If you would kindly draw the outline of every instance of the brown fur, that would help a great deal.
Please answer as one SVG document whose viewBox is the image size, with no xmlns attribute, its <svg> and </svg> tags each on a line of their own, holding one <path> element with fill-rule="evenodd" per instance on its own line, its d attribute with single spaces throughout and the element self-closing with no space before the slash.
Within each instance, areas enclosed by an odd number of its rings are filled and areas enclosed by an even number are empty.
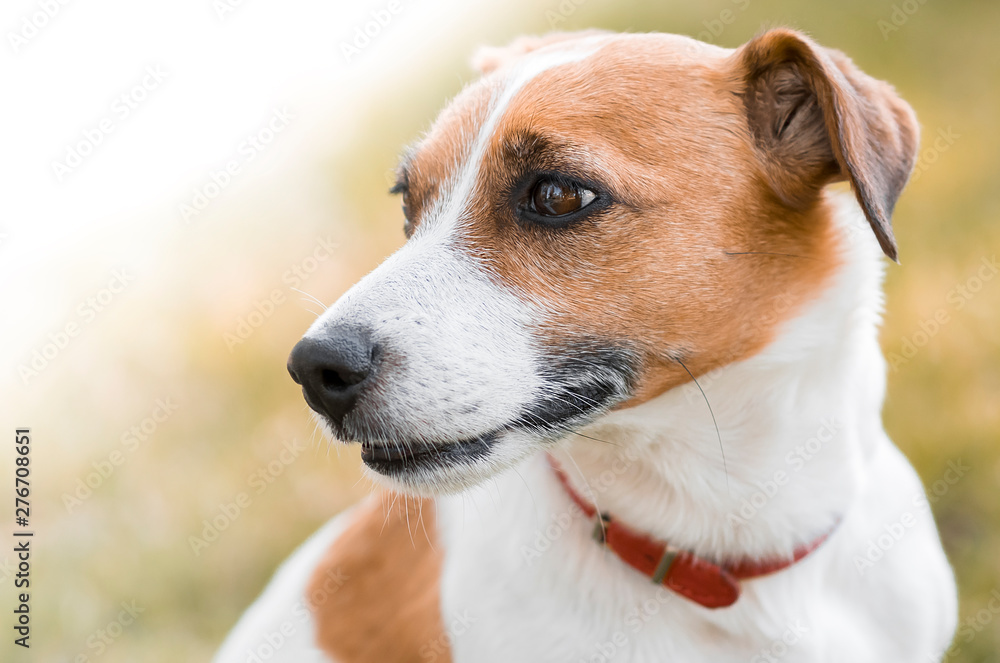
<svg viewBox="0 0 1000 663">
<path fill-rule="evenodd" d="M 911 172 L 916 158 L 919 130 L 913 110 L 897 96 L 891 86 L 861 73 L 842 52 L 820 47 L 800 33 L 789 30 L 772 30 L 742 47 L 738 55 L 746 88 L 743 95 L 759 154 L 772 184 L 787 203 L 797 208 L 815 198 L 818 188 L 832 180 L 848 180 L 885 254 L 895 260 L 898 253 L 889 219 L 895 204 Z"/>
<path fill-rule="evenodd" d="M 832 207 L 821 189 L 832 180 L 849 180 L 885 252 L 895 259 L 895 244 L 888 218 L 916 157 L 917 125 L 909 107 L 885 84 L 872 80 L 836 51 L 823 50 L 798 32 L 772 30 L 734 52 L 669 35 L 609 35 L 599 55 L 543 72 L 517 93 L 492 137 L 454 244 L 483 262 L 497 282 L 545 311 L 537 321 L 539 337 L 554 346 L 568 346 L 582 335 L 628 347 L 642 358 L 641 374 L 632 399 L 634 405 L 690 380 L 694 376 L 760 352 L 788 319 L 817 296 L 839 264 L 842 248 L 831 221 Z M 379 500 L 372 500 L 336 542 L 314 576 L 315 584 L 332 569 L 343 569 L 349 582 L 328 601 L 315 607 L 321 645 L 344 663 L 416 660 L 428 643 L 447 643 L 439 616 L 440 557 L 417 526 L 406 527 L 406 513 L 400 506 L 383 513 Z M 518 40 L 508 49 L 492 50 L 479 57 L 485 79 L 462 92 L 404 162 L 409 229 L 434 220 L 427 212 L 469 156 L 478 130 L 490 112 L 490 102 L 517 58 L 538 49 L 557 47 L 574 35 Z M 598 211 L 565 228 L 556 229 L 525 222 L 515 213 L 519 188 L 532 172 L 562 173 L 592 185 L 611 198 Z M 433 533 L 433 509 L 424 508 L 424 528 Z M 418 521 L 411 501 L 409 522 Z"/>
<path fill-rule="evenodd" d="M 341 663 L 400 663 L 433 660 L 437 663 L 450 663 L 448 643 L 441 617 L 439 592 L 441 553 L 434 545 L 435 519 L 433 502 L 382 493 L 372 497 L 360 506 L 345 531 L 337 538 L 313 573 L 308 590 L 315 621 L 319 646 Z M 330 576 L 344 577 L 343 585 L 333 592 L 326 591 L 323 585 Z"/>
<path fill-rule="evenodd" d="M 841 54 L 825 51 L 798 33 L 777 29 L 732 52 L 671 35 L 612 35 L 597 55 L 543 72 L 519 91 L 490 140 L 458 243 L 488 266 L 498 283 L 545 307 L 538 334 L 554 346 L 570 344 L 578 334 L 629 347 L 642 357 L 642 372 L 629 406 L 647 400 L 700 374 L 759 352 L 805 303 L 815 298 L 839 263 L 840 245 L 831 224 L 831 208 L 821 188 L 833 179 L 850 179 L 887 253 L 896 256 L 888 217 L 917 151 L 912 113 L 890 88 L 863 75 Z M 526 173 L 543 170 L 566 173 L 597 185 L 614 199 L 612 205 L 566 228 L 554 229 L 520 222 L 511 199 Z M 413 163 L 459 164 L 461 160 L 446 147 L 469 128 L 440 120 L 413 157 Z M 492 52 L 484 65 L 501 77 L 524 53 L 559 45 L 571 37 L 559 35 L 552 40 L 518 40 L 508 52 Z M 463 94 L 482 108 L 491 88 L 472 88 Z"/>
</svg>

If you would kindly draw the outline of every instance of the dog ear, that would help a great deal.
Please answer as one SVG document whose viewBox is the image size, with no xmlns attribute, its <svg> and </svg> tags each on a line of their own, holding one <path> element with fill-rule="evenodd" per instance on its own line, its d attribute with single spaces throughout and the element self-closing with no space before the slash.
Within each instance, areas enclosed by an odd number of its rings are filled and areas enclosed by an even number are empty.
<svg viewBox="0 0 1000 663">
<path fill-rule="evenodd" d="M 917 155 L 919 131 L 914 112 L 889 85 L 865 75 L 841 52 L 820 47 L 802 33 L 780 28 L 766 32 L 739 48 L 733 57 L 750 130 L 761 165 L 773 189 L 786 205 L 801 209 L 811 203 L 825 183 L 848 180 L 885 254 L 896 261 L 897 248 L 890 221 L 893 208 L 912 170 Z"/>
<path fill-rule="evenodd" d="M 531 52 L 556 43 L 603 34 L 611 34 L 607 31 L 594 29 L 574 32 L 554 32 L 539 36 L 525 36 L 519 37 L 505 47 L 482 46 L 472 56 L 471 65 L 482 74 L 485 75 L 511 63 L 523 56 Z"/>
</svg>

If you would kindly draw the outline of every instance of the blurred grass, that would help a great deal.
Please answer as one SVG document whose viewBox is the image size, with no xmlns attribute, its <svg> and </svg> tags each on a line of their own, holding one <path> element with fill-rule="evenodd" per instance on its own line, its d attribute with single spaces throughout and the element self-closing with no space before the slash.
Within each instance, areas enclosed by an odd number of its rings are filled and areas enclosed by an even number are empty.
<svg viewBox="0 0 1000 663">
<path fill-rule="evenodd" d="M 319 436 L 283 366 L 287 352 L 314 317 L 317 307 L 287 286 L 281 276 L 312 252 L 318 237 L 329 235 L 341 246 L 301 287 L 328 304 L 403 241 L 397 202 L 384 195 L 396 157 L 472 74 L 464 64 L 476 43 L 501 44 L 518 34 L 546 32 L 560 2 L 524 3 L 515 11 L 496 8 L 490 30 L 457 34 L 437 62 L 389 79 L 369 100 L 365 124 L 351 128 L 351 144 L 318 163 L 257 180 L 199 218 L 196 229 L 163 242 L 120 301 L 16 405 L 46 446 L 37 451 L 38 551 L 34 661 L 73 660 L 78 653 L 103 662 L 205 660 L 284 557 L 326 519 L 367 492 L 353 452 L 331 450 Z M 728 47 L 740 44 L 762 28 L 785 23 L 808 31 L 822 44 L 844 49 L 868 74 L 891 81 L 919 113 L 928 148 L 939 128 L 959 135 L 905 192 L 894 217 L 904 265 L 889 268 L 883 346 L 895 353 L 941 308 L 951 319 L 890 377 L 885 419 L 888 431 L 931 486 L 954 460 L 970 466 L 968 474 L 933 504 L 946 546 L 960 582 L 962 619 L 976 616 L 1000 583 L 1000 277 L 989 281 L 959 310 L 948 294 L 974 276 L 981 261 L 999 253 L 1000 57 L 995 46 L 1000 5 L 992 2 L 928 2 L 885 40 L 876 22 L 890 19 L 893 2 L 806 3 L 760 0 L 691 4 L 588 0 L 554 27 L 701 33 L 728 9 L 735 16 L 714 41 Z M 63 497 L 120 443 L 121 436 L 150 413 L 157 398 L 174 398 L 178 409 L 70 514 L 63 505 Z M 222 335 L 275 287 L 288 297 L 247 341 L 228 351 Z M 193 556 L 188 540 L 241 491 L 253 502 L 200 556 Z M 957 640 L 952 661 L 1000 661 L 1000 620 Z M 104 653 L 87 644 L 97 629 L 117 618 L 121 601 L 134 601 L 145 610 Z M 257 495 L 249 477 L 274 462 L 289 439 L 310 444 Z M 81 260 L 79 273 L 92 275 L 66 287 L 72 302 L 91 292 L 103 278 Z M 0 658 L 10 660 L 10 643 L 4 639 Z"/>
</svg>

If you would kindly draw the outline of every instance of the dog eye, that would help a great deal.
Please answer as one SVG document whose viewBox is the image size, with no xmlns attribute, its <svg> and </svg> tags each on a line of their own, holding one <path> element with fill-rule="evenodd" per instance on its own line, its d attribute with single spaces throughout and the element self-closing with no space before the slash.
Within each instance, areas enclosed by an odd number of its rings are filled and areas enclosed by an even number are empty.
<svg viewBox="0 0 1000 663">
<path fill-rule="evenodd" d="M 572 182 L 559 181 L 554 179 L 542 179 L 534 185 L 530 193 L 529 201 L 532 211 L 544 217 L 560 217 L 568 215 L 585 207 L 596 199 L 596 194 L 592 191 Z"/>
</svg>

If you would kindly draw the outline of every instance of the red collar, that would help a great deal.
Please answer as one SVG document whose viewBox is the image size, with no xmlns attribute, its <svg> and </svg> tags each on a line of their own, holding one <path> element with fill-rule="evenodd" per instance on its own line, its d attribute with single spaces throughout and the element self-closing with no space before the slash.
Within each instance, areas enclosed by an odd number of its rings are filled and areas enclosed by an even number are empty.
<svg viewBox="0 0 1000 663">
<path fill-rule="evenodd" d="M 595 538 L 603 543 L 627 564 L 650 578 L 654 584 L 662 584 L 677 593 L 707 608 L 729 607 L 736 602 L 741 592 L 739 581 L 767 575 L 787 568 L 800 560 L 820 546 L 830 535 L 836 526 L 814 541 L 795 550 L 791 559 L 786 558 L 765 560 L 744 559 L 735 563 L 715 564 L 688 551 L 679 549 L 665 542 L 635 531 L 607 514 L 601 513 L 572 487 L 566 474 L 555 459 L 549 454 L 549 462 L 565 491 L 587 517 L 597 519 L 595 525 Z"/>
</svg>

